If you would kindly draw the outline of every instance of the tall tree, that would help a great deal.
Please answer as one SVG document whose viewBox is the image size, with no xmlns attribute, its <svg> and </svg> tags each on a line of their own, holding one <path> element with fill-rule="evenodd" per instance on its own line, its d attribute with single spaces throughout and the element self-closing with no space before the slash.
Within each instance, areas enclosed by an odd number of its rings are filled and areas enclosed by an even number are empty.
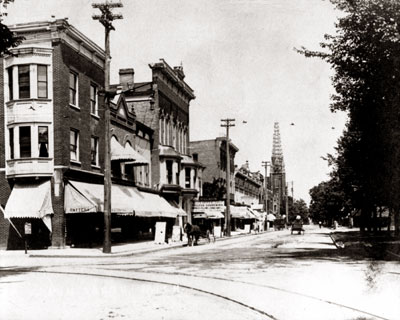
<svg viewBox="0 0 400 320">
<path fill-rule="evenodd" d="M 329 0 L 344 13 L 337 21 L 335 35 L 325 35 L 325 42 L 321 44 L 322 52 L 310 51 L 303 48 L 302 53 L 309 57 L 319 57 L 329 62 L 335 72 L 332 80 L 336 93 L 332 98 L 331 111 L 347 111 L 349 120 L 345 133 L 339 142 L 336 177 L 349 189 L 345 190 L 351 194 L 353 204 L 361 209 L 364 220 L 368 222 L 376 211 L 377 206 L 386 205 L 394 210 L 397 218 L 396 231 L 400 232 L 399 216 L 400 204 L 400 197 L 397 191 L 400 180 L 400 97 L 399 93 L 400 81 L 400 2 L 396 0 Z"/>
<path fill-rule="evenodd" d="M 0 0 L 0 57 L 4 55 L 5 54 L 11 54 L 9 50 L 9 49 L 17 46 L 22 42 L 23 38 L 10 31 L 10 29 L 4 24 L 3 23 L 3 17 L 7 15 L 8 14 L 4 11 L 9 3 L 14 2 L 14 0 Z"/>
</svg>

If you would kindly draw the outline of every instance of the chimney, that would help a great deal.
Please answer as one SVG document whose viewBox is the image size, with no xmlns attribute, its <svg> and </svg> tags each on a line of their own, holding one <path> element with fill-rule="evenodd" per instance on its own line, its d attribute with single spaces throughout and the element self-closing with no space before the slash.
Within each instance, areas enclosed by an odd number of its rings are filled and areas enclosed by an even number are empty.
<svg viewBox="0 0 400 320">
<path fill-rule="evenodd" d="M 132 68 L 128 68 L 124 69 L 120 69 L 119 72 L 119 81 L 122 88 L 124 90 L 132 89 L 134 84 L 134 69 Z"/>
</svg>

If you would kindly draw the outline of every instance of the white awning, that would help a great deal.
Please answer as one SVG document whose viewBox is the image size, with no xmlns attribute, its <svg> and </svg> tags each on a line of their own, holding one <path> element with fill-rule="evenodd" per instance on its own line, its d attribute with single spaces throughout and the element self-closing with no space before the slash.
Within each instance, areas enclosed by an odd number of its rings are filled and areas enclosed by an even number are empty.
<svg viewBox="0 0 400 320">
<path fill-rule="evenodd" d="M 49 180 L 38 184 L 15 184 L 5 208 L 5 219 L 16 218 L 37 218 L 42 219 L 51 232 L 51 220 L 49 215 L 54 213 L 51 200 L 51 185 Z"/>
<path fill-rule="evenodd" d="M 169 201 L 168 201 L 170 205 L 174 207 L 178 212 L 178 216 L 187 216 L 187 214 L 175 201 L 171 200 Z"/>
<path fill-rule="evenodd" d="M 256 219 L 256 217 L 251 210 L 251 209 L 245 206 L 230 206 L 230 210 L 232 218 L 245 219 Z"/>
<path fill-rule="evenodd" d="M 121 145 L 119 143 L 114 136 L 113 138 L 112 136 L 110 144 L 111 152 L 111 160 L 119 160 L 124 161 L 122 160 L 134 161 L 135 159 L 135 154 L 131 150 L 135 151 L 131 148 L 125 148 Z"/>
<path fill-rule="evenodd" d="M 132 187 L 112 184 L 111 197 L 111 212 L 120 215 L 132 215 L 143 217 L 167 217 L 176 218 L 181 212 L 172 206 L 164 199 L 158 195 L 139 191 L 136 187 Z M 65 189 L 65 213 L 94 212 L 104 212 L 104 186 L 99 184 L 95 184 L 73 181 L 69 181 Z"/>
<path fill-rule="evenodd" d="M 134 155 L 135 160 L 131 162 L 126 162 L 126 164 L 143 165 L 149 164 L 149 161 L 137 151 L 132 148 L 128 143 L 125 147 L 126 151 L 131 154 Z"/>
</svg>

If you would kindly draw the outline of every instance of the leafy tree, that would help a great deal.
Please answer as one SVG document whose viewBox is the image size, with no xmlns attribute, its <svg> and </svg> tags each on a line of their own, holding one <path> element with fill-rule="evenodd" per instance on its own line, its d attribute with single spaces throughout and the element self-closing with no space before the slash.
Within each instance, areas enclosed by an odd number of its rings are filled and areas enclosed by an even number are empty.
<svg viewBox="0 0 400 320">
<path fill-rule="evenodd" d="M 297 216 L 300 216 L 303 222 L 309 221 L 308 220 L 309 212 L 306 202 L 302 199 L 292 201 L 291 202 L 289 198 L 289 221 L 291 222 L 295 220 Z"/>
<path fill-rule="evenodd" d="M 12 32 L 10 30 L 7 26 L 2 23 L 3 21 L 2 17 L 8 15 L 5 12 L 0 14 L 0 56 L 3 56 L 5 54 L 11 54 L 9 50 L 9 49 L 17 46 L 22 42 L 23 38 L 23 37 L 18 36 Z M 5 9 L 10 2 L 14 2 L 14 0 L 0 0 L 0 6 L 3 6 Z"/>
<path fill-rule="evenodd" d="M 329 0 L 344 13 L 337 21 L 335 35 L 325 35 L 325 42 L 321 43 L 323 51 L 319 52 L 305 49 L 300 50 L 306 57 L 320 57 L 329 63 L 335 71 L 332 79 L 336 94 L 332 96 L 331 111 L 346 111 L 349 117 L 346 130 L 338 145 L 338 158 L 333 160 L 336 167 L 333 176 L 344 189 L 355 207 L 360 209 L 366 223 L 370 222 L 378 206 L 386 205 L 394 211 L 396 216 L 396 231 L 400 233 L 400 196 L 397 191 L 400 180 L 400 92 L 400 2 L 396 0 Z"/>
<path fill-rule="evenodd" d="M 223 200 L 226 194 L 225 181 L 224 179 L 220 178 L 217 179 L 213 178 L 213 182 L 212 183 L 206 182 L 203 183 L 203 196 L 202 198 L 206 199 L 219 200 Z"/>
<path fill-rule="evenodd" d="M 311 199 L 309 211 L 310 218 L 316 223 L 320 221 L 326 223 L 331 224 L 335 220 L 339 220 L 348 214 L 348 210 L 346 204 L 346 199 L 342 190 L 338 186 L 336 182 L 332 179 L 326 182 L 322 182 L 318 185 L 310 189 L 310 195 Z"/>
</svg>

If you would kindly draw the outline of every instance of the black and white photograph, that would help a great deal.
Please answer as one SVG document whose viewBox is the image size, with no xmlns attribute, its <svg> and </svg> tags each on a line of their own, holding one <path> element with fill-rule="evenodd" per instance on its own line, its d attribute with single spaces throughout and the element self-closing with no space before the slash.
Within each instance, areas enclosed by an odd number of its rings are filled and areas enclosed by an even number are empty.
<svg viewBox="0 0 400 320">
<path fill-rule="evenodd" d="M 0 320 L 205 320 L 400 320 L 400 0 L 0 0 Z"/>
</svg>

